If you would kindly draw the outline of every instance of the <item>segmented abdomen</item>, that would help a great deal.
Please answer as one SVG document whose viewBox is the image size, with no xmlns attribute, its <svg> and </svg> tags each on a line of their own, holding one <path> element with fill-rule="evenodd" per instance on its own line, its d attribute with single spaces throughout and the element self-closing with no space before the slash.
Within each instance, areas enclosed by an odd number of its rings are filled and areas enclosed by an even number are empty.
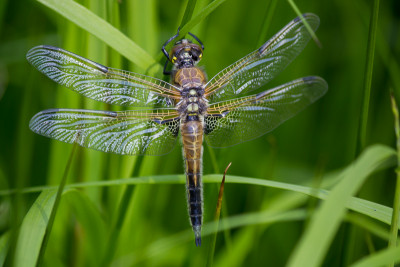
<svg viewBox="0 0 400 267">
<path fill-rule="evenodd" d="M 187 121 L 181 125 L 181 129 L 183 148 L 183 154 L 185 162 L 185 169 L 187 181 L 186 182 L 188 209 L 191 223 L 196 239 L 196 245 L 200 245 L 201 241 L 202 210 L 202 182 L 201 178 L 202 174 L 202 157 L 203 149 L 202 145 L 203 141 L 203 124 L 199 121 Z"/>
</svg>

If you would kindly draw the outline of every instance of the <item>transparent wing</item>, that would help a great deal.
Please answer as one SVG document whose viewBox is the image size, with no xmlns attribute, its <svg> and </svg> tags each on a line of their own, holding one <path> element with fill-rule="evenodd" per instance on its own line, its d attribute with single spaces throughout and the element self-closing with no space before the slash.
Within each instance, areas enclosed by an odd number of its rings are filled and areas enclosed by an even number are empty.
<svg viewBox="0 0 400 267">
<path fill-rule="evenodd" d="M 224 147 L 233 145 L 256 138 L 272 130 L 288 119 L 292 117 L 325 94 L 328 88 L 326 81 L 319 77 L 312 76 L 302 78 L 258 94 L 217 103 L 209 106 L 208 110 L 208 114 L 205 119 L 206 129 L 206 138 L 208 143 L 214 147 Z"/>
<path fill-rule="evenodd" d="M 77 143 L 81 146 L 107 152 L 125 155 L 160 155 L 168 153 L 174 147 L 179 130 L 179 117 L 175 110 L 171 109 L 155 109 L 156 112 L 152 111 L 142 110 L 117 112 L 73 109 L 50 109 L 38 113 L 30 120 L 30 129 L 36 133 L 68 143 Z"/>
<path fill-rule="evenodd" d="M 212 102 L 216 102 L 235 98 L 240 95 L 243 95 L 266 84 L 284 69 L 305 47 L 311 37 L 300 18 L 298 17 L 293 20 L 274 36 L 257 50 L 253 52 L 221 71 L 208 82 L 206 86 L 205 93 L 206 97 Z M 314 31 L 319 27 L 319 18 L 314 14 L 309 13 L 303 15 L 305 19 Z"/>
<path fill-rule="evenodd" d="M 38 46 L 31 49 L 27 54 L 27 58 L 30 63 L 40 71 L 56 82 L 94 100 L 116 105 L 140 107 L 172 107 L 174 103 L 173 99 L 176 99 L 180 97 L 179 89 L 168 83 L 158 79 L 135 73 L 106 67 L 102 65 L 57 47 L 47 46 Z"/>
</svg>

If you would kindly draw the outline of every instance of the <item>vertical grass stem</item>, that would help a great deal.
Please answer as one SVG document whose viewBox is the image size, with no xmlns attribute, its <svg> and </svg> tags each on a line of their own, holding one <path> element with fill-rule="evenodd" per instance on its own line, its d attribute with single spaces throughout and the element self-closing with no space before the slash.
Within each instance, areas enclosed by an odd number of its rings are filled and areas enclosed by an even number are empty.
<svg viewBox="0 0 400 267">
<path fill-rule="evenodd" d="M 394 201 L 393 206 L 393 210 L 391 224 L 390 234 L 388 246 L 389 248 L 396 247 L 398 232 L 399 215 L 400 209 L 400 130 L 399 113 L 397 105 L 394 96 L 393 91 L 391 91 L 391 100 L 392 110 L 394 117 L 394 124 L 396 139 L 397 154 L 396 183 Z M 393 262 L 388 266 L 394 266 Z"/>
</svg>

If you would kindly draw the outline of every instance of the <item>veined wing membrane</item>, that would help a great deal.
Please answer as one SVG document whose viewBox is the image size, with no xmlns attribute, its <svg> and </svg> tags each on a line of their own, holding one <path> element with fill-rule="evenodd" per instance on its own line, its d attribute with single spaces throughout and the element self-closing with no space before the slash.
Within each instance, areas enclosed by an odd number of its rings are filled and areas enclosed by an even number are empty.
<svg viewBox="0 0 400 267">
<path fill-rule="evenodd" d="M 56 82 L 94 100 L 116 105 L 140 107 L 172 107 L 174 103 L 173 99 L 176 99 L 180 97 L 179 89 L 172 85 L 159 79 L 127 71 L 109 68 L 60 48 L 49 46 L 38 46 L 31 49 L 27 54 L 27 58 L 30 63 L 40 71 Z"/>
<path fill-rule="evenodd" d="M 299 17 L 292 21 L 262 46 L 258 49 L 223 70 L 213 77 L 207 84 L 205 90 L 205 94 L 211 102 L 216 102 L 231 99 L 247 93 L 264 85 L 274 78 L 278 74 L 302 51 L 311 38 L 311 36 L 302 22 Z M 319 18 L 314 14 L 303 14 L 304 18 L 315 32 L 319 25 Z"/>
<path fill-rule="evenodd" d="M 118 112 L 72 109 L 50 109 L 38 113 L 30 120 L 30 129 L 36 133 L 68 143 L 77 143 L 81 146 L 107 152 L 125 155 L 160 155 L 168 153 L 176 143 L 176 138 L 179 131 L 179 119 L 178 115 L 174 109 L 139 110 Z"/>
<path fill-rule="evenodd" d="M 328 88 L 326 81 L 319 77 L 311 76 L 298 79 L 267 91 L 254 95 L 212 104 L 208 109 L 208 114 L 205 119 L 206 129 L 206 141 L 213 147 L 224 147 L 233 145 L 256 138 L 274 129 L 282 123 L 295 115 L 307 106 L 312 103 L 325 94 Z"/>
</svg>

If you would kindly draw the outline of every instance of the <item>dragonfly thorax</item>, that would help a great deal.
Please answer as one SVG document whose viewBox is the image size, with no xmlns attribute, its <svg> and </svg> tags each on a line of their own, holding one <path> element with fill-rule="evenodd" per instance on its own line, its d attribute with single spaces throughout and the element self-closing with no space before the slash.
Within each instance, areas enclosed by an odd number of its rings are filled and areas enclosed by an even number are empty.
<svg viewBox="0 0 400 267">
<path fill-rule="evenodd" d="M 208 105 L 208 101 L 203 97 L 204 91 L 202 87 L 198 88 L 195 88 L 183 89 L 181 94 L 182 98 L 180 102 L 178 103 L 177 108 L 180 113 L 182 118 L 186 120 L 188 116 L 195 116 L 204 115 L 207 109 Z"/>
</svg>

